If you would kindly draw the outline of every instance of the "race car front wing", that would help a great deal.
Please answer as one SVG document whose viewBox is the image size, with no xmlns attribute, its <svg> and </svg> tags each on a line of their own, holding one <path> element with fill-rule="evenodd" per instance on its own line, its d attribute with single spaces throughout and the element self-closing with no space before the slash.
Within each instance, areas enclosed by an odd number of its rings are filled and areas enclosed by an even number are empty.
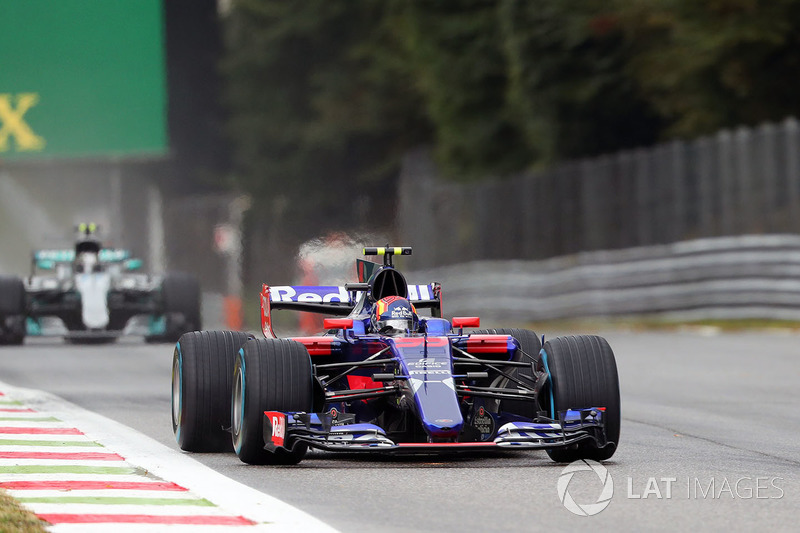
<svg viewBox="0 0 800 533">
<path fill-rule="evenodd" d="M 498 429 L 494 438 L 486 441 L 462 442 L 398 443 L 389 438 L 382 427 L 367 423 L 355 423 L 355 415 L 340 413 L 289 413 L 266 411 L 264 415 L 263 434 L 266 449 L 272 451 L 280 447 L 291 449 L 298 443 L 304 443 L 313 448 L 330 451 L 350 452 L 415 453 L 428 453 L 488 450 L 543 449 L 569 446 L 588 439 L 593 440 L 600 447 L 606 445 L 603 416 L 604 407 L 559 412 L 558 420 L 544 423 L 519 421 L 506 423 Z"/>
</svg>

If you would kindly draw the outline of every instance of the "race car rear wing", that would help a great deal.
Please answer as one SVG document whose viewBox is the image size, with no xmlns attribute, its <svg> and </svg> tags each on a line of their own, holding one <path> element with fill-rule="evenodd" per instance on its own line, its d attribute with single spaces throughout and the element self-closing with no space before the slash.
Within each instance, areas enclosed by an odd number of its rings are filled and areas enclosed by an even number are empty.
<svg viewBox="0 0 800 533">
<path fill-rule="evenodd" d="M 73 262 L 76 257 L 76 253 L 74 249 L 49 249 L 33 251 L 31 265 L 32 274 L 35 269 L 47 270 L 51 270 L 59 264 L 68 264 Z M 130 251 L 125 249 L 103 248 L 98 251 L 98 259 L 100 263 L 110 264 L 113 263 L 123 263 L 126 269 L 133 270 L 140 268 L 143 262 L 140 259 L 132 258 Z"/>
<path fill-rule="evenodd" d="M 263 285 L 260 298 L 261 310 L 262 331 L 267 338 L 276 338 L 272 328 L 271 309 L 288 309 L 337 316 L 347 316 L 352 312 L 365 291 L 369 288 L 367 284 L 359 283 L 340 286 L 273 286 Z M 429 308 L 434 310 L 435 316 L 441 316 L 441 287 L 439 283 L 432 283 L 423 285 L 408 285 L 408 298 L 416 308 Z"/>
</svg>

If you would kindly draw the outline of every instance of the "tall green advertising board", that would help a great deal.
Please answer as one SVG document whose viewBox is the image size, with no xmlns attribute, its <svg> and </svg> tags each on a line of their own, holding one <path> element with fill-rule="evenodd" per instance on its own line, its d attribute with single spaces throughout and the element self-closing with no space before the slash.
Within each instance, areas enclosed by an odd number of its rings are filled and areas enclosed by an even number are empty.
<svg viewBox="0 0 800 533">
<path fill-rule="evenodd" d="M 154 157 L 163 155 L 167 152 L 166 101 L 162 0 L 0 0 L 0 159 L 21 159 L 63 157 L 110 157 L 121 156 Z"/>
</svg>

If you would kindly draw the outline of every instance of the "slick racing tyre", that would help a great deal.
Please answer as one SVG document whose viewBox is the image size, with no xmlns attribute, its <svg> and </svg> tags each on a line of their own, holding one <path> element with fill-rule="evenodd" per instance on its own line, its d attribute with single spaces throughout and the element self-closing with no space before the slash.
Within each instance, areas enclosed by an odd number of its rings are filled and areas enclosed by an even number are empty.
<svg viewBox="0 0 800 533">
<path fill-rule="evenodd" d="M 542 346 L 539 338 L 534 331 L 515 328 L 508 328 L 504 329 L 487 329 L 474 331 L 475 334 L 509 335 L 518 341 L 521 349 L 517 351 L 512 360 L 516 362 L 533 362 L 537 360 Z M 504 412 L 512 413 L 530 418 L 535 418 L 537 413 L 536 403 L 519 400 L 505 400 L 500 402 L 499 409 Z M 508 373 L 533 389 L 534 383 L 531 368 L 513 367 Z M 519 385 L 503 377 L 499 382 L 500 387 L 512 389 L 517 389 Z"/>
<path fill-rule="evenodd" d="M 234 448 L 240 460 L 249 464 L 298 464 L 306 454 L 307 444 L 286 442 L 292 450 L 279 448 L 274 451 L 264 450 L 263 423 L 264 411 L 296 412 L 300 411 L 311 412 L 313 404 L 312 369 L 309 353 L 301 343 L 287 339 L 254 339 L 247 342 L 237 354 L 234 370 L 231 406 L 232 432 Z"/>
<path fill-rule="evenodd" d="M 230 426 L 230 406 L 232 375 L 235 354 L 248 339 L 247 333 L 228 331 L 198 331 L 184 334 L 177 343 L 174 352 L 172 374 L 172 425 L 177 442 L 182 450 L 194 452 L 222 452 L 231 450 L 231 440 L 227 430 Z"/>
<path fill-rule="evenodd" d="M 19 345 L 23 343 L 26 331 L 25 326 L 26 317 L 25 290 L 22 279 L 15 277 L 0 276 L 0 345 Z"/>
<path fill-rule="evenodd" d="M 201 321 L 200 298 L 200 288 L 197 279 L 187 273 L 172 273 L 165 276 L 161 286 L 162 300 L 162 312 L 166 320 L 164 335 L 156 335 L 147 337 L 147 342 L 176 342 L 183 333 L 200 330 L 202 326 Z"/>
<path fill-rule="evenodd" d="M 549 394 L 545 388 L 544 393 L 551 396 L 548 400 L 552 418 L 558 418 L 558 412 L 568 409 L 579 409 L 595 407 L 606 407 L 603 413 L 607 443 L 606 447 L 598 448 L 593 441 L 586 440 L 572 447 L 547 449 L 547 454 L 556 462 L 570 462 L 580 459 L 607 460 L 613 455 L 619 442 L 620 428 L 620 399 L 617 369 L 613 352 L 606 340 L 598 336 L 581 335 L 579 336 L 559 337 L 546 342 L 543 348 L 542 359 L 546 369 L 550 374 L 551 380 Z"/>
</svg>

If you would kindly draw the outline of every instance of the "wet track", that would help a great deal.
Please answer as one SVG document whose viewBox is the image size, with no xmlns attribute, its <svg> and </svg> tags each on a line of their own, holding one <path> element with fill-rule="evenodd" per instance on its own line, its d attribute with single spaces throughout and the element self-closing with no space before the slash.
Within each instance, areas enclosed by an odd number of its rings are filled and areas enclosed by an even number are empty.
<svg viewBox="0 0 800 533">
<path fill-rule="evenodd" d="M 255 467 L 242 464 L 233 454 L 195 456 L 198 460 L 227 475 L 290 503 L 343 531 L 531 531 L 540 529 L 665 530 L 796 530 L 796 512 L 800 505 L 800 334 L 742 334 L 720 335 L 610 332 L 606 334 L 617 356 L 622 392 L 623 423 L 620 449 L 606 465 L 614 484 L 614 494 L 607 507 L 594 517 L 572 515 L 560 502 L 556 485 L 565 465 L 554 465 L 543 452 L 478 457 L 366 459 L 314 453 L 297 467 Z M 132 339 L 105 346 L 70 346 L 54 340 L 34 340 L 21 347 L 0 347 L 0 380 L 18 386 L 45 390 L 134 428 L 177 450 L 170 427 L 170 390 L 171 346 L 149 346 Z M 568 486 L 568 495 L 579 504 L 595 503 L 603 487 L 595 473 L 577 472 Z"/>
</svg>

